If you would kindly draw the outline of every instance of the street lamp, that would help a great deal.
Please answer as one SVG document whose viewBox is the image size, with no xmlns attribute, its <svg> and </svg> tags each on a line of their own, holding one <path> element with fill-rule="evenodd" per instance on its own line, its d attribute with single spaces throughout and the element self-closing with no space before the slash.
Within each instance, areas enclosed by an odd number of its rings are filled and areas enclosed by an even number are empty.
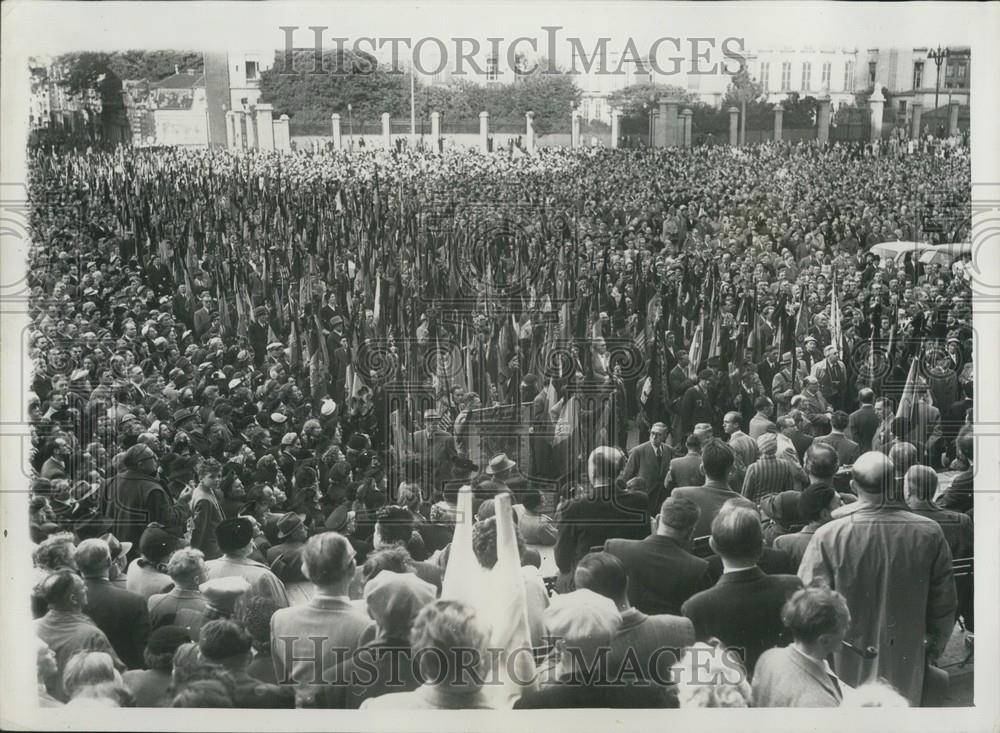
<svg viewBox="0 0 1000 733">
<path fill-rule="evenodd" d="M 353 128 L 352 107 L 351 103 L 347 104 L 349 116 L 349 129 L 350 143 L 350 147 L 353 151 Z"/>
<path fill-rule="evenodd" d="M 950 55 L 948 48 L 942 50 L 939 45 L 936 50 L 932 50 L 928 52 L 928 58 L 934 61 L 936 66 L 935 108 L 936 110 L 938 106 L 940 83 L 940 70 L 943 63 Z"/>
</svg>

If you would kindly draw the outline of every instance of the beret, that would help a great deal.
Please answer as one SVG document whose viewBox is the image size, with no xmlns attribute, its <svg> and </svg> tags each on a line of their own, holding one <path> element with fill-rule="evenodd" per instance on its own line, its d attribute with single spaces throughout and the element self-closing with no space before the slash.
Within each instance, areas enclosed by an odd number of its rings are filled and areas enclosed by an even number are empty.
<svg viewBox="0 0 1000 733">
<path fill-rule="evenodd" d="M 232 612 L 237 600 L 250 589 L 250 584 L 244 577 L 236 575 L 217 578 L 206 581 L 200 585 L 199 589 L 209 604 L 223 611 Z"/>
<path fill-rule="evenodd" d="M 350 507 L 349 503 L 344 502 L 332 511 L 326 520 L 325 524 L 328 529 L 333 531 L 342 532 L 348 527 Z"/>
<path fill-rule="evenodd" d="M 220 549 L 224 552 L 230 552 L 247 546 L 253 538 L 253 523 L 245 517 L 237 517 L 221 521 L 215 528 L 215 533 Z"/>
<path fill-rule="evenodd" d="M 151 526 L 145 529 L 139 539 L 139 547 L 140 553 L 155 562 L 163 560 L 173 552 L 177 544 L 177 537 L 159 527 Z"/>
<path fill-rule="evenodd" d="M 798 497 L 798 513 L 803 521 L 811 521 L 817 518 L 820 512 L 829 505 L 835 494 L 835 490 L 830 486 L 819 484 L 814 484 L 802 490 Z"/>
<path fill-rule="evenodd" d="M 157 628 L 149 635 L 146 646 L 147 651 L 152 655 L 173 654 L 182 645 L 192 641 L 190 634 L 185 628 L 174 625 L 165 625 Z"/>
<path fill-rule="evenodd" d="M 294 432 L 290 432 L 283 435 L 281 439 L 281 446 L 287 446 L 292 445 L 298 438 L 298 434 Z"/>
<path fill-rule="evenodd" d="M 608 598 L 588 589 L 578 589 L 569 593 L 554 596 L 544 614 L 546 631 L 551 635 L 565 638 L 568 644 L 586 639 L 593 643 L 608 643 L 617 630 L 621 622 L 621 616 L 614 602 Z"/>
</svg>

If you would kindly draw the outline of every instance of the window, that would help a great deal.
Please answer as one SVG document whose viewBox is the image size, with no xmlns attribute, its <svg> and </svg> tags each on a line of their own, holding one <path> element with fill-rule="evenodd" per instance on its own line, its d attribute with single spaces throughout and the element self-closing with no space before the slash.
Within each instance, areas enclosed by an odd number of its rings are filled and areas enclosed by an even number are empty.
<svg viewBox="0 0 1000 733">
<path fill-rule="evenodd" d="M 791 73 L 791 62 L 783 62 L 782 67 L 781 91 L 790 91 Z"/>
<path fill-rule="evenodd" d="M 601 119 L 603 115 L 603 105 L 602 100 L 598 99 L 594 101 L 594 113 L 591 119 Z"/>
<path fill-rule="evenodd" d="M 760 81 L 762 88 L 765 92 L 769 90 L 769 62 L 763 62 L 760 66 Z"/>
<path fill-rule="evenodd" d="M 246 81 L 256 81 L 259 77 L 259 69 L 257 61 L 245 61 Z"/>
<path fill-rule="evenodd" d="M 496 57 L 490 57 L 487 59 L 486 74 L 486 80 L 489 82 L 494 82 L 498 80 L 498 61 Z"/>
<path fill-rule="evenodd" d="M 869 85 L 874 86 L 876 82 L 877 72 L 877 61 L 869 62 Z"/>
<path fill-rule="evenodd" d="M 905 116 L 906 111 L 907 107 L 907 100 L 900 100 L 899 105 L 899 114 Z"/>
<path fill-rule="evenodd" d="M 802 66 L 802 70 L 801 87 L 802 91 L 808 91 L 811 86 L 811 62 L 804 62 Z"/>
<path fill-rule="evenodd" d="M 832 65 L 829 61 L 822 64 L 821 79 L 821 89 L 826 90 L 830 90 Z"/>
<path fill-rule="evenodd" d="M 855 86 L 854 79 L 854 61 L 847 61 L 845 67 L 844 83 L 843 87 L 845 91 L 854 91 Z"/>
<path fill-rule="evenodd" d="M 915 61 L 913 69 L 913 89 L 920 89 L 923 85 L 923 79 L 924 61 Z"/>
</svg>

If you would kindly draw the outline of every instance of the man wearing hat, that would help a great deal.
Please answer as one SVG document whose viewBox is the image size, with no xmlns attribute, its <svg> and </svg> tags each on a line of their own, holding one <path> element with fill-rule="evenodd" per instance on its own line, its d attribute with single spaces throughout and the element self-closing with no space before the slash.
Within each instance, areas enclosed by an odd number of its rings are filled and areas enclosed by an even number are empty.
<svg viewBox="0 0 1000 733">
<path fill-rule="evenodd" d="M 657 498 L 662 495 L 662 490 L 674 453 L 666 444 L 668 428 L 664 422 L 655 422 L 650 429 L 650 439 L 636 447 L 630 452 L 622 478 L 626 482 L 637 476 L 641 478 L 649 496 L 651 512 L 657 505 Z"/>
<path fill-rule="evenodd" d="M 281 516 L 275 524 L 275 535 L 278 543 L 267 549 L 266 561 L 272 570 L 283 582 L 297 581 L 305 579 L 301 575 L 301 553 L 309 534 L 302 517 L 292 512 L 288 512 Z"/>
<path fill-rule="evenodd" d="M 807 335 L 804 341 L 803 356 L 803 365 L 806 373 L 810 373 L 814 365 L 823 359 L 823 355 L 819 348 L 817 338 L 812 335 Z"/>
<path fill-rule="evenodd" d="M 195 338 L 200 341 L 203 335 L 208 329 L 211 323 L 212 302 L 212 298 L 209 292 L 206 290 L 201 293 L 200 298 L 201 307 L 194 312 L 194 330 Z"/>
<path fill-rule="evenodd" d="M 244 578 L 250 586 L 246 598 L 258 596 L 269 598 L 280 608 L 288 607 L 289 601 L 283 583 L 263 564 L 248 558 L 253 551 L 254 524 L 248 517 L 237 517 L 224 520 L 214 529 L 218 544 L 223 556 L 205 563 L 205 575 L 208 580 L 238 576 Z"/>
<path fill-rule="evenodd" d="M 517 489 L 521 488 L 524 483 L 523 477 L 518 469 L 517 463 L 510 459 L 506 453 L 500 453 L 492 458 L 485 469 L 485 473 L 496 481 L 504 485 L 516 493 Z"/>
<path fill-rule="evenodd" d="M 143 531 L 139 541 L 139 557 L 132 561 L 128 568 L 126 576 L 126 589 L 147 599 L 154 595 L 168 592 L 174 585 L 173 581 L 166 572 L 166 561 L 178 545 L 180 539 L 156 524 L 152 524 Z"/>
</svg>

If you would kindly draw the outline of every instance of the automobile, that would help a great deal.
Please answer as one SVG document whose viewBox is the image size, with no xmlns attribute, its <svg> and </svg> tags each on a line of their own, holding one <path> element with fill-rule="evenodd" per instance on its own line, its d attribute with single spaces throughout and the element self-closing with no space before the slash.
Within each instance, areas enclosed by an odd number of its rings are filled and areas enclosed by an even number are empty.
<svg viewBox="0 0 1000 733">
<path fill-rule="evenodd" d="M 972 251 L 972 247 L 971 242 L 961 242 L 936 245 L 933 249 L 928 249 L 921 252 L 920 257 L 920 262 L 926 264 L 937 263 L 944 267 L 948 267 L 957 259 L 965 255 L 970 255 Z"/>
<path fill-rule="evenodd" d="M 924 242 L 902 241 L 891 241 L 872 245 L 868 252 L 878 255 L 884 264 L 890 261 L 900 263 L 908 251 L 923 264 L 936 263 L 947 266 L 962 255 L 971 253 L 971 242 L 935 244 Z"/>
</svg>

